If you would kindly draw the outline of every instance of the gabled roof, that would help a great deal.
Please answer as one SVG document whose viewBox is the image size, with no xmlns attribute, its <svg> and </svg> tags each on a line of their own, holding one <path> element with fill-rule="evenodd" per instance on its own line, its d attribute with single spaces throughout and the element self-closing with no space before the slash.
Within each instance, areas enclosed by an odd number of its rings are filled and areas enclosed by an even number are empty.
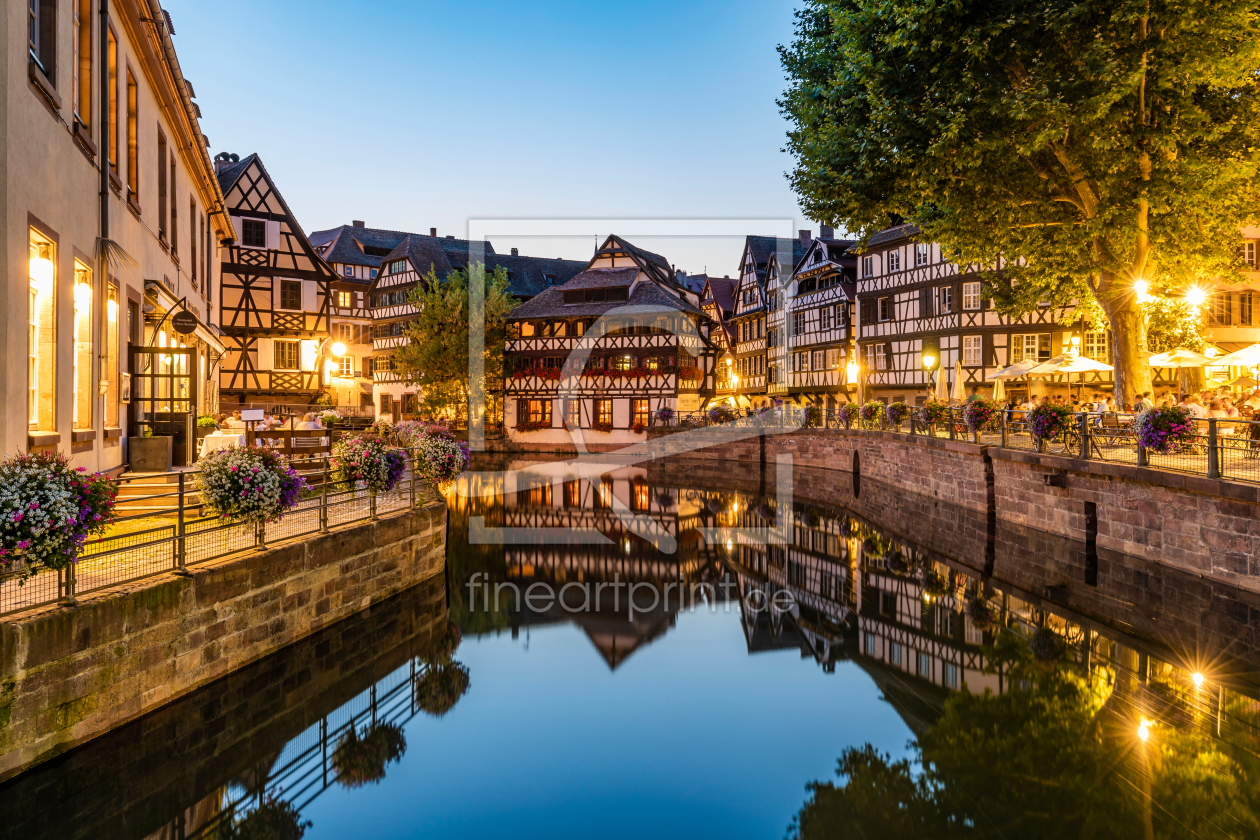
<svg viewBox="0 0 1260 840">
<path fill-rule="evenodd" d="M 769 264 L 772 256 L 779 260 L 781 254 L 785 260 L 790 253 L 790 266 L 794 267 L 804 255 L 805 249 L 799 238 L 788 238 L 753 235 L 747 235 L 744 254 L 752 256 L 756 271 L 757 283 L 764 285 Z M 746 256 L 741 256 L 741 271 L 746 260 Z"/>
<path fill-rule="evenodd" d="M 734 312 L 736 291 L 738 283 L 736 279 L 728 277 L 717 278 L 709 276 L 704 294 L 705 299 L 712 299 L 720 310 Z"/>
<path fill-rule="evenodd" d="M 525 256 L 519 255 L 487 254 L 486 260 L 489 268 L 503 267 L 508 272 L 510 292 L 518 298 L 531 298 L 550 288 L 567 283 L 585 268 L 586 263 L 579 261 Z"/>
<path fill-rule="evenodd" d="M 875 247 L 892 243 L 900 240 L 911 239 L 921 233 L 915 224 L 903 223 L 877 232 L 870 237 L 865 246 L 867 250 Z"/>
<path fill-rule="evenodd" d="M 629 287 L 640 274 L 640 268 L 633 266 L 622 268 L 606 268 L 586 269 L 564 284 L 564 288 L 568 291 L 584 289 L 618 287 Z"/>
<path fill-rule="evenodd" d="M 856 255 L 851 249 L 858 243 L 854 240 L 848 240 L 815 238 L 803 252 L 794 267 L 794 273 L 809 269 L 804 264 L 805 259 L 816 249 L 825 249 L 824 258 L 830 262 L 839 263 L 843 261 L 856 265 Z"/>
<path fill-rule="evenodd" d="M 639 282 L 628 301 L 612 302 L 593 302 L 577 304 L 564 304 L 563 292 L 568 285 L 549 288 L 530 300 L 515 308 L 509 316 L 509 320 L 526 320 L 542 318 L 581 317 L 600 316 L 613 309 L 626 306 L 660 306 L 691 314 L 705 315 L 700 309 L 666 291 L 654 282 Z"/>
</svg>

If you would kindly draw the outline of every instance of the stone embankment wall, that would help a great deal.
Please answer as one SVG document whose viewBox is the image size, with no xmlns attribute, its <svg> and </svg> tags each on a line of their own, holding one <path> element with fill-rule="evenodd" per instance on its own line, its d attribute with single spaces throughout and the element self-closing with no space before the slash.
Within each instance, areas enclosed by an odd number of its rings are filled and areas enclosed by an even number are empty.
<svg viewBox="0 0 1260 840">
<path fill-rule="evenodd" d="M 91 594 L 74 607 L 47 607 L 8 617 L 0 628 L 0 780 L 119 726 L 444 570 L 447 509 L 439 500 L 417 509 L 246 555 L 189 567 L 190 577 L 166 575 Z"/>
<path fill-rule="evenodd" d="M 1249 485 L 1136 467 L 886 432 L 858 430 L 806 430 L 724 442 L 687 451 L 672 444 L 673 430 L 652 429 L 649 444 L 636 448 L 646 457 L 673 457 L 730 468 L 733 463 L 774 465 L 780 455 L 790 455 L 795 465 L 849 473 L 836 482 L 860 488 L 855 475 L 1022 525 L 1168 565 L 1227 584 L 1260 591 L 1260 485 Z M 1048 484 L 1046 476 L 1060 476 L 1061 487 Z"/>
</svg>

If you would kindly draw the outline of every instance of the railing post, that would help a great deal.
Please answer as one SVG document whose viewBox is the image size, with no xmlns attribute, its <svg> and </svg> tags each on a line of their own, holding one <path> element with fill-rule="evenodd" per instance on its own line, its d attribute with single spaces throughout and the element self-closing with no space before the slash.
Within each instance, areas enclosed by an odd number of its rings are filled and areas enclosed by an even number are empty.
<svg viewBox="0 0 1260 840">
<path fill-rule="evenodd" d="M 1081 440 L 1081 451 L 1079 457 L 1082 459 L 1090 459 L 1090 441 L 1089 416 L 1087 412 L 1084 412 L 1079 415 L 1078 420 L 1079 431 Z"/>
<path fill-rule="evenodd" d="M 256 523 L 255 530 L 255 548 L 261 550 L 266 548 L 265 539 L 265 522 L 260 521 Z"/>
<path fill-rule="evenodd" d="M 74 606 L 78 603 L 75 595 L 76 587 L 76 580 L 75 576 L 76 564 L 72 562 L 59 572 L 59 584 L 61 592 L 60 602 L 65 606 Z"/>
<path fill-rule="evenodd" d="M 1137 465 L 1144 467 L 1149 466 L 1149 459 L 1145 448 L 1139 442 L 1137 445 Z"/>
<path fill-rule="evenodd" d="M 1007 448 L 1008 444 L 1007 431 L 1007 410 L 1001 408 L 1000 413 L 1000 424 L 1001 446 L 1003 448 Z"/>
<path fill-rule="evenodd" d="M 1207 477 L 1214 479 L 1220 478 L 1220 462 L 1218 444 L 1219 444 L 1217 422 L 1216 418 L 1210 418 L 1208 421 L 1208 456 Z"/>
<path fill-rule="evenodd" d="M 916 413 L 912 408 L 909 413 L 910 425 L 910 434 L 913 436 L 917 434 L 916 417 Z"/>
<path fill-rule="evenodd" d="M 369 489 L 369 498 L 370 520 L 375 521 L 377 520 L 377 502 L 376 491 Z"/>
<path fill-rule="evenodd" d="M 955 409 L 951 407 L 947 409 L 949 416 L 949 439 L 952 441 L 956 439 L 956 431 L 955 426 L 956 424 Z"/>
<path fill-rule="evenodd" d="M 174 574 L 181 576 L 188 576 L 186 565 L 186 473 L 181 471 L 178 475 L 178 511 L 175 565 Z"/>
<path fill-rule="evenodd" d="M 409 485 L 410 497 L 410 501 L 409 508 L 415 509 L 416 495 L 415 489 L 416 487 L 416 471 L 417 461 L 414 452 L 408 452 L 411 463 L 411 476 Z"/>
<path fill-rule="evenodd" d="M 320 518 L 320 531 L 326 534 L 329 530 L 328 504 L 328 486 L 330 473 L 329 464 L 329 460 L 326 454 L 323 460 L 323 468 L 321 474 L 321 490 L 319 514 Z"/>
</svg>

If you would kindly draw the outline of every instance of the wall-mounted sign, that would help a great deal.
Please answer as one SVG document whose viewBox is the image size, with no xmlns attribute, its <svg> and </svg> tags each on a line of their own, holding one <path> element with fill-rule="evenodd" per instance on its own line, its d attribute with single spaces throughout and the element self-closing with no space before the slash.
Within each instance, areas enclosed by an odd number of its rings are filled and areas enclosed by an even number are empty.
<svg viewBox="0 0 1260 840">
<path fill-rule="evenodd" d="M 189 312 L 184 310 L 177 313 L 172 317 L 171 322 L 174 330 L 183 335 L 187 335 L 194 332 L 198 323 L 196 316 Z"/>
</svg>

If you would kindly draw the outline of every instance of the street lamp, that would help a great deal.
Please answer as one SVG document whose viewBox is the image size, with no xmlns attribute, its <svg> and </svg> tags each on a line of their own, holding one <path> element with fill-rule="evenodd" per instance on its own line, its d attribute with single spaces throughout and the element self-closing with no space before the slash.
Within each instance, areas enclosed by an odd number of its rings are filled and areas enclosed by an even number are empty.
<svg viewBox="0 0 1260 840">
<path fill-rule="evenodd" d="M 1139 302 L 1144 302 L 1150 299 L 1149 289 L 1149 285 L 1146 280 L 1139 279 L 1134 282 L 1133 288 Z"/>
<path fill-rule="evenodd" d="M 1201 307 L 1206 301 L 1206 292 L 1202 289 L 1196 286 L 1187 290 L 1185 297 L 1187 303 L 1193 307 Z"/>
<path fill-rule="evenodd" d="M 345 355 L 347 349 L 345 344 L 341 342 L 337 342 L 332 345 L 331 350 L 332 356 L 341 357 Z"/>
<path fill-rule="evenodd" d="M 936 357 L 929 353 L 924 353 L 921 360 L 926 372 L 928 390 L 931 391 L 932 387 L 932 371 L 936 363 Z"/>
</svg>

